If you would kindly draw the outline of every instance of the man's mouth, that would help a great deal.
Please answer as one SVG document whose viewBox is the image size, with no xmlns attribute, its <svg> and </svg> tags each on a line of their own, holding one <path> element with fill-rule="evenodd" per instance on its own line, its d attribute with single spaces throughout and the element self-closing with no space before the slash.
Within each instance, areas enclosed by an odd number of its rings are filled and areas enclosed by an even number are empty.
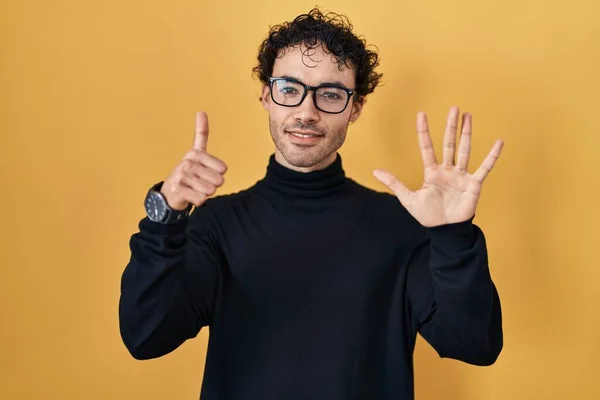
<svg viewBox="0 0 600 400">
<path fill-rule="evenodd" d="M 286 132 L 295 137 L 303 139 L 311 139 L 318 138 L 324 136 L 324 135 L 308 131 L 286 131 Z"/>
</svg>

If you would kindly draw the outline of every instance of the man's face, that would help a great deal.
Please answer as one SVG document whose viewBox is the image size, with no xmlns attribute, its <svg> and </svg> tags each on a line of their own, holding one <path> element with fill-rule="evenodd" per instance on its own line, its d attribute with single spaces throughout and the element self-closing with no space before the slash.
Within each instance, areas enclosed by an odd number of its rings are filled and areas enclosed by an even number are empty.
<svg viewBox="0 0 600 400">
<path fill-rule="evenodd" d="M 325 168 L 335 160 L 337 150 L 343 145 L 349 123 L 354 121 L 359 117 L 362 106 L 352 96 L 344 112 L 337 114 L 330 114 L 317 109 L 313 101 L 313 92 L 309 91 L 301 104 L 295 107 L 286 107 L 276 104 L 271 97 L 269 88 L 266 84 L 263 89 L 262 100 L 264 108 L 269 112 L 270 132 L 276 147 L 275 156 L 276 160 L 283 165 L 296 170 L 306 172 Z M 276 59 L 273 70 L 273 76 L 293 78 L 307 85 L 316 86 L 325 83 L 337 83 L 349 89 L 355 89 L 355 70 L 350 68 L 339 69 L 338 64 L 331 54 L 326 54 L 321 45 L 309 51 L 304 45 L 286 49 L 284 56 Z M 318 134 L 309 138 L 296 137 L 295 134 Z"/>
</svg>

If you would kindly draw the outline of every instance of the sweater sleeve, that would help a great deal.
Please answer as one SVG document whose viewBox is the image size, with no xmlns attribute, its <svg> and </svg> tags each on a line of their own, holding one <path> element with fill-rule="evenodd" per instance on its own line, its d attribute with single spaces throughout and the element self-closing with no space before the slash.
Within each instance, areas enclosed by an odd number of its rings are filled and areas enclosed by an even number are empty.
<svg viewBox="0 0 600 400">
<path fill-rule="evenodd" d="M 121 292 L 119 304 L 119 320 L 121 337 L 126 347 L 134 358 L 142 360 L 160 357 L 174 350 L 187 340 L 196 336 L 202 327 L 210 324 L 214 299 L 219 281 L 221 257 L 215 239 L 211 216 L 204 206 L 195 209 L 188 220 L 179 221 L 173 224 L 161 224 L 150 221 L 147 217 L 139 222 L 139 231 L 131 236 L 129 244 L 131 255 L 121 279 Z"/>
<path fill-rule="evenodd" d="M 414 329 L 435 349 L 440 357 L 452 358 L 474 365 L 490 365 L 495 362 L 503 347 L 503 339 L 501 309 L 498 292 L 490 276 L 485 238 L 480 228 L 473 224 L 472 219 L 464 222 L 444 225 L 427 229 L 428 234 L 415 249 L 412 255 L 407 275 L 407 290 L 409 311 Z"/>
</svg>

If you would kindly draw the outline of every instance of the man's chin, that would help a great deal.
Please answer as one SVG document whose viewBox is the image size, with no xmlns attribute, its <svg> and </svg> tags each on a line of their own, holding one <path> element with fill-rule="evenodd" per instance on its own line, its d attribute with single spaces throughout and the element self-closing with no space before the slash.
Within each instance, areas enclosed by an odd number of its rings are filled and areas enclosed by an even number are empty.
<svg viewBox="0 0 600 400">
<path fill-rule="evenodd" d="M 313 170 L 321 169 L 329 165 L 328 158 L 336 159 L 330 155 L 321 155 L 316 152 L 312 152 L 310 148 L 306 148 L 299 151 L 286 151 L 281 153 L 280 157 L 284 159 L 284 163 L 296 169 Z M 281 160 L 279 160 L 281 164 Z"/>
</svg>

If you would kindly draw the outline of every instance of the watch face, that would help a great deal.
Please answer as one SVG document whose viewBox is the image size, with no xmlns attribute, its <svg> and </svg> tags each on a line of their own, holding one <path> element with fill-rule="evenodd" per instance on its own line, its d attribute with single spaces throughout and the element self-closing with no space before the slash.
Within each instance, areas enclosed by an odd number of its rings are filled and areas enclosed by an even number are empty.
<svg viewBox="0 0 600 400">
<path fill-rule="evenodd" d="M 145 204 L 146 211 L 150 220 L 157 222 L 162 221 L 165 216 L 167 212 L 167 208 L 165 203 L 162 197 L 157 193 L 151 192 L 147 197 Z"/>
</svg>

